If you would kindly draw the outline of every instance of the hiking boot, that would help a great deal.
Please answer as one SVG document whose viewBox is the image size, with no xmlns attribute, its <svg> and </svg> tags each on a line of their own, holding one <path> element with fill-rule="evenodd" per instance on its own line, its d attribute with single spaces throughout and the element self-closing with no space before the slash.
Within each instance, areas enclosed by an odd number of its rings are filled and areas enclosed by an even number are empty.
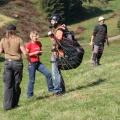
<svg viewBox="0 0 120 120">
<path fill-rule="evenodd" d="M 62 94 L 54 94 L 54 97 L 58 97 Z"/>
<path fill-rule="evenodd" d="M 17 105 L 12 108 L 14 109 L 19 107 L 21 106 Z"/>
<path fill-rule="evenodd" d="M 59 93 L 54 93 L 54 96 L 57 97 L 62 95 L 66 93 L 66 91 L 62 91 Z"/>
<path fill-rule="evenodd" d="M 101 65 L 98 61 L 96 64 L 97 66 Z"/>
</svg>

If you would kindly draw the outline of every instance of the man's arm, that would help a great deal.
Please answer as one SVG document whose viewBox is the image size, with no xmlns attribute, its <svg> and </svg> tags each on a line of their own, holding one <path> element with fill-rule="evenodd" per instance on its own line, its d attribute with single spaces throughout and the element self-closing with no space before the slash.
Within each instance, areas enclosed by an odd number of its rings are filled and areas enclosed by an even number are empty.
<svg viewBox="0 0 120 120">
<path fill-rule="evenodd" d="M 93 46 L 94 40 L 95 37 L 98 31 L 98 26 L 97 24 L 94 28 L 91 38 L 90 42 L 90 46 Z"/>
<path fill-rule="evenodd" d="M 54 34 L 51 30 L 50 32 L 49 30 L 48 35 L 49 36 L 51 41 L 54 47 L 56 45 L 55 36 L 54 38 Z"/>
<path fill-rule="evenodd" d="M 61 41 L 63 36 L 63 32 L 61 30 L 57 30 L 56 34 L 56 38 L 60 41 Z"/>
<path fill-rule="evenodd" d="M 93 46 L 94 39 L 94 35 L 92 35 L 91 38 L 90 42 L 90 46 Z"/>
<path fill-rule="evenodd" d="M 107 33 L 107 24 L 106 26 L 106 39 L 105 37 L 106 41 L 106 42 L 109 48 L 109 43 Z"/>
<path fill-rule="evenodd" d="M 0 50 L 0 56 L 2 53 L 3 49 L 1 47 Z"/>
<path fill-rule="evenodd" d="M 107 35 L 106 37 L 106 42 L 109 48 L 109 43 Z"/>
</svg>

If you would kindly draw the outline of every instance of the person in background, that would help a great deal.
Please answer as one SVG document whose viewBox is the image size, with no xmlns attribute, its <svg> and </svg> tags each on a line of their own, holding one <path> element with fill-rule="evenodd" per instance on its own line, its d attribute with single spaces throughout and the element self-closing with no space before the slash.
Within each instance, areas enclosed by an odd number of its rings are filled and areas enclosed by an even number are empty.
<svg viewBox="0 0 120 120">
<path fill-rule="evenodd" d="M 100 65 L 100 60 L 103 53 L 104 47 L 104 43 L 106 42 L 109 47 L 109 43 L 107 35 L 107 25 L 105 24 L 104 23 L 105 20 L 104 17 L 99 17 L 98 22 L 99 20 L 99 24 L 97 24 L 94 28 L 94 29 L 93 33 L 91 37 L 90 46 L 94 47 L 93 48 L 92 55 L 92 66 L 96 66 Z"/>
<path fill-rule="evenodd" d="M 5 56 L 4 69 L 3 77 L 4 85 L 4 100 L 3 104 L 4 110 L 10 110 L 14 108 L 18 107 L 18 104 L 21 92 L 20 84 L 22 80 L 23 67 L 21 51 L 23 51 L 22 52 L 28 61 L 29 62 L 29 66 L 31 66 L 32 63 L 31 62 L 28 54 L 25 48 L 23 41 L 20 37 L 16 35 L 16 26 L 14 25 L 8 25 L 6 31 L 5 37 L 1 39 L 0 46 L 0 54 L 4 51 Z"/>
<path fill-rule="evenodd" d="M 51 41 L 53 45 L 52 52 L 51 60 L 52 64 L 52 70 L 54 81 L 54 95 L 57 96 L 58 96 L 66 92 L 65 87 L 64 79 L 63 78 L 60 70 L 58 66 L 57 59 L 63 56 L 64 56 L 64 52 L 56 43 L 56 39 L 55 41 L 56 37 L 61 43 L 63 36 L 63 32 L 60 30 L 58 30 L 59 28 L 66 29 L 65 25 L 62 24 L 62 16 L 56 13 L 57 14 L 53 14 L 50 18 L 51 22 L 51 24 L 50 28 L 53 28 L 54 27 L 56 32 L 52 31 L 50 31 L 48 32 L 48 36 L 50 36 Z"/>
<path fill-rule="evenodd" d="M 40 56 L 42 55 L 42 45 L 40 41 L 38 41 L 39 35 L 37 31 L 32 31 L 30 34 L 30 38 L 31 40 L 28 44 L 27 42 L 26 49 L 30 57 L 32 64 L 32 66 L 29 66 L 28 64 L 29 79 L 27 94 L 28 98 L 32 97 L 34 94 L 34 88 L 35 78 L 36 70 L 40 72 L 46 76 L 47 86 L 48 84 L 48 89 L 49 91 L 53 91 L 54 89 L 54 88 L 52 80 L 51 74 L 47 68 L 46 69 L 45 65 L 42 64 L 40 60 Z"/>
</svg>

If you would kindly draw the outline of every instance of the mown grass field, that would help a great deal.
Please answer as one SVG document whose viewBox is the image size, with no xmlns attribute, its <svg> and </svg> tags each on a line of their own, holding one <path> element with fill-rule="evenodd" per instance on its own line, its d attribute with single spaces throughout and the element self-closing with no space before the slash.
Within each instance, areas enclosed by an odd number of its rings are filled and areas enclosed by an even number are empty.
<svg viewBox="0 0 120 120">
<path fill-rule="evenodd" d="M 53 93 L 48 92 L 46 83 L 45 78 L 41 73 L 36 72 L 36 80 L 34 92 L 35 94 L 34 98 L 28 99 L 26 94 L 27 90 L 28 80 L 27 61 L 24 59 L 23 79 L 21 83 L 21 87 L 22 91 L 19 103 L 20 107 L 9 111 L 3 111 L 3 84 L 2 77 L 4 62 L 4 54 L 0 59 L 0 98 L 0 120 L 62 120 L 116 120 L 120 120 L 120 62 L 120 39 L 114 41 L 110 41 L 110 47 L 105 46 L 104 52 L 101 61 L 101 65 L 97 67 L 91 67 L 91 47 L 89 47 L 89 39 L 91 36 L 92 31 L 94 26 L 97 22 L 97 17 L 82 22 L 71 25 L 72 28 L 79 25 L 85 26 L 86 32 L 81 35 L 85 37 L 85 41 L 79 41 L 85 50 L 84 58 L 82 64 L 76 69 L 68 71 L 62 71 L 63 76 L 65 80 L 67 93 L 57 98 L 53 97 Z M 49 38 L 44 38 L 40 39 L 43 45 L 43 55 L 41 56 L 41 60 L 47 67 L 51 72 L 51 65 L 50 61 L 51 53 L 51 44 Z M 113 26 L 115 26 L 119 17 L 117 17 L 110 19 L 106 20 L 106 24 L 108 25 L 108 30 L 109 36 L 115 35 L 119 35 L 117 28 Z M 118 9 L 119 4 L 119 0 L 111 1 L 111 5 L 110 9 L 114 12 Z M 100 14 L 108 18 L 113 14 L 112 12 L 108 14 Z M 115 8 L 112 4 L 117 6 Z"/>
<path fill-rule="evenodd" d="M 105 48 L 103 56 L 101 60 L 101 65 L 98 67 L 91 67 L 90 63 L 91 53 L 91 49 L 89 46 L 82 44 L 85 50 L 85 53 L 83 61 L 81 65 L 76 69 L 68 71 L 62 71 L 65 80 L 67 93 L 57 98 L 53 97 L 53 93 L 48 93 L 45 78 L 43 75 L 37 72 L 36 77 L 35 90 L 34 88 L 35 96 L 29 100 L 26 95 L 28 81 L 27 62 L 28 61 L 24 60 L 24 65 L 23 80 L 21 84 L 22 92 L 19 104 L 20 106 L 19 108 L 8 111 L 7 112 L 3 111 L 2 105 L 3 97 L 3 86 L 2 77 L 3 67 L 3 63 L 2 61 L 0 65 L 1 71 L 0 79 L 1 77 L 0 89 L 1 93 L 0 98 L 0 112 L 1 120 L 22 120 L 20 119 L 29 120 L 61 120 L 59 119 L 68 120 L 74 120 L 72 119 L 79 120 L 119 120 L 120 118 L 120 88 L 119 90 L 120 84 L 119 76 L 120 70 L 120 58 L 119 60 L 120 54 L 119 55 L 120 45 L 120 40 L 118 41 L 111 42 L 111 43 L 110 47 L 105 46 Z M 50 51 L 49 53 L 50 47 L 43 45 L 46 46 L 42 49 L 45 51 L 41 58 L 41 60 L 51 71 L 51 66 L 49 62 L 50 60 Z M 49 41 L 45 40 L 49 43 Z M 43 40 L 40 41 L 44 42 Z"/>
</svg>

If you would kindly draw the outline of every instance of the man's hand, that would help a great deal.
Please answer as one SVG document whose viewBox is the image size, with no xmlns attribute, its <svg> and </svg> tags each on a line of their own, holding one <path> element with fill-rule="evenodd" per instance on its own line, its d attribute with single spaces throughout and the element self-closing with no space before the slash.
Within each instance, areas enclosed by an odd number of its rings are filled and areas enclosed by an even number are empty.
<svg viewBox="0 0 120 120">
<path fill-rule="evenodd" d="M 106 42 L 109 48 L 110 43 L 109 45 L 108 37 L 107 36 Z"/>
<path fill-rule="evenodd" d="M 1 47 L 0 50 L 0 56 L 2 53 L 3 49 Z"/>
<path fill-rule="evenodd" d="M 54 35 L 52 31 L 49 31 L 48 34 L 48 36 L 53 37 L 54 37 Z"/>
<path fill-rule="evenodd" d="M 107 41 L 108 48 L 110 46 L 109 42 Z"/>
<path fill-rule="evenodd" d="M 50 30 L 48 33 L 48 35 L 49 37 L 52 33 Z"/>
<path fill-rule="evenodd" d="M 92 46 L 93 46 L 93 41 L 91 41 L 89 45 Z"/>
</svg>

